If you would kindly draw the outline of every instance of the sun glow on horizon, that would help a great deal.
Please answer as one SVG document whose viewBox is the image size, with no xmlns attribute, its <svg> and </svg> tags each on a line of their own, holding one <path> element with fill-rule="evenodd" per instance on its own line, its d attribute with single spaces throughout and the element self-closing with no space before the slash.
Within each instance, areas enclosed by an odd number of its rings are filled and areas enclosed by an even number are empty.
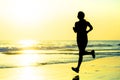
<svg viewBox="0 0 120 80">
<path fill-rule="evenodd" d="M 23 47 L 30 47 L 38 43 L 36 42 L 38 41 L 32 40 L 20 40 L 18 43 Z"/>
</svg>

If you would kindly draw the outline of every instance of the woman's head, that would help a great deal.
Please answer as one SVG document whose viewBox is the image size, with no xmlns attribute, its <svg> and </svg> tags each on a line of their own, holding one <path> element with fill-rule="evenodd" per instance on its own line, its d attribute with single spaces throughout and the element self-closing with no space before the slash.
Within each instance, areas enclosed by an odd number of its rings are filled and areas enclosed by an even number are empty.
<svg viewBox="0 0 120 80">
<path fill-rule="evenodd" d="M 78 19 L 84 19 L 85 15 L 84 12 L 80 11 L 78 13 L 78 17 L 77 15 Z"/>
</svg>

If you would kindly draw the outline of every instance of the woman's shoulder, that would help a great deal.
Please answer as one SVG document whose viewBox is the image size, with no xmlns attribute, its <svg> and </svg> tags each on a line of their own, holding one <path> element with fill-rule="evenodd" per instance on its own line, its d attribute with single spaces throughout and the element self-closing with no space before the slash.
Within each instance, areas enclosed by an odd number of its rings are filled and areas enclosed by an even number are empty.
<svg viewBox="0 0 120 80">
<path fill-rule="evenodd" d="M 90 23 L 89 21 L 85 20 L 84 20 L 87 25 L 91 24 Z"/>
<path fill-rule="evenodd" d="M 79 25 L 80 21 L 76 21 L 75 24 L 75 26 Z"/>
<path fill-rule="evenodd" d="M 83 21 L 87 23 L 88 23 L 90 22 L 84 19 Z"/>
<path fill-rule="evenodd" d="M 75 24 L 79 23 L 81 21 L 76 21 Z"/>
<path fill-rule="evenodd" d="M 80 21 L 76 21 L 75 24 L 83 23 L 90 24 L 89 21 L 88 21 L 84 19 Z"/>
</svg>

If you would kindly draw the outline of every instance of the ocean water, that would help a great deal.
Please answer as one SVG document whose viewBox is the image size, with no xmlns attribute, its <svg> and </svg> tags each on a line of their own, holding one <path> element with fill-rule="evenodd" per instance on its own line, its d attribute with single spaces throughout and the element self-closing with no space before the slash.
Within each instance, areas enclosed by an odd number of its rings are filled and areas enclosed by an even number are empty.
<svg viewBox="0 0 120 80">
<path fill-rule="evenodd" d="M 34 44 L 26 43 L 21 44 L 17 42 L 9 41 L 0 41 L 0 69 L 9 68 L 27 67 L 28 66 L 39 66 L 55 64 L 59 64 L 70 63 L 77 62 L 78 60 L 78 50 L 77 46 L 76 41 L 72 40 L 48 40 L 44 41 L 38 41 Z M 88 42 L 88 45 L 86 49 L 88 51 L 95 50 L 96 58 L 108 57 L 115 56 L 120 56 L 120 40 L 92 40 Z M 83 61 L 87 61 L 94 60 L 91 55 L 85 55 Z"/>
</svg>

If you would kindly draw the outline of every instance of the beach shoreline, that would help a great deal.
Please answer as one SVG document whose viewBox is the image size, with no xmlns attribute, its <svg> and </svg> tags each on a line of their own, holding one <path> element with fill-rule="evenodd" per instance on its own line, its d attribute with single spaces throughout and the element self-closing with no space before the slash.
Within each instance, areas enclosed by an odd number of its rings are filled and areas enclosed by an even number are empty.
<svg viewBox="0 0 120 80">
<path fill-rule="evenodd" d="M 76 77 L 80 79 L 76 79 L 77 80 L 119 80 L 120 78 L 120 56 L 115 56 L 113 57 L 108 57 L 96 59 L 91 61 L 85 62 L 82 63 L 81 68 L 79 73 L 75 73 L 75 72 L 71 70 L 71 67 L 73 67 L 77 65 L 77 63 L 58 64 L 45 65 L 37 67 L 28 67 L 16 68 L 12 68 L 0 69 L 0 75 L 1 73 L 0 78 L 2 80 L 75 80 L 75 79 Z"/>
</svg>

